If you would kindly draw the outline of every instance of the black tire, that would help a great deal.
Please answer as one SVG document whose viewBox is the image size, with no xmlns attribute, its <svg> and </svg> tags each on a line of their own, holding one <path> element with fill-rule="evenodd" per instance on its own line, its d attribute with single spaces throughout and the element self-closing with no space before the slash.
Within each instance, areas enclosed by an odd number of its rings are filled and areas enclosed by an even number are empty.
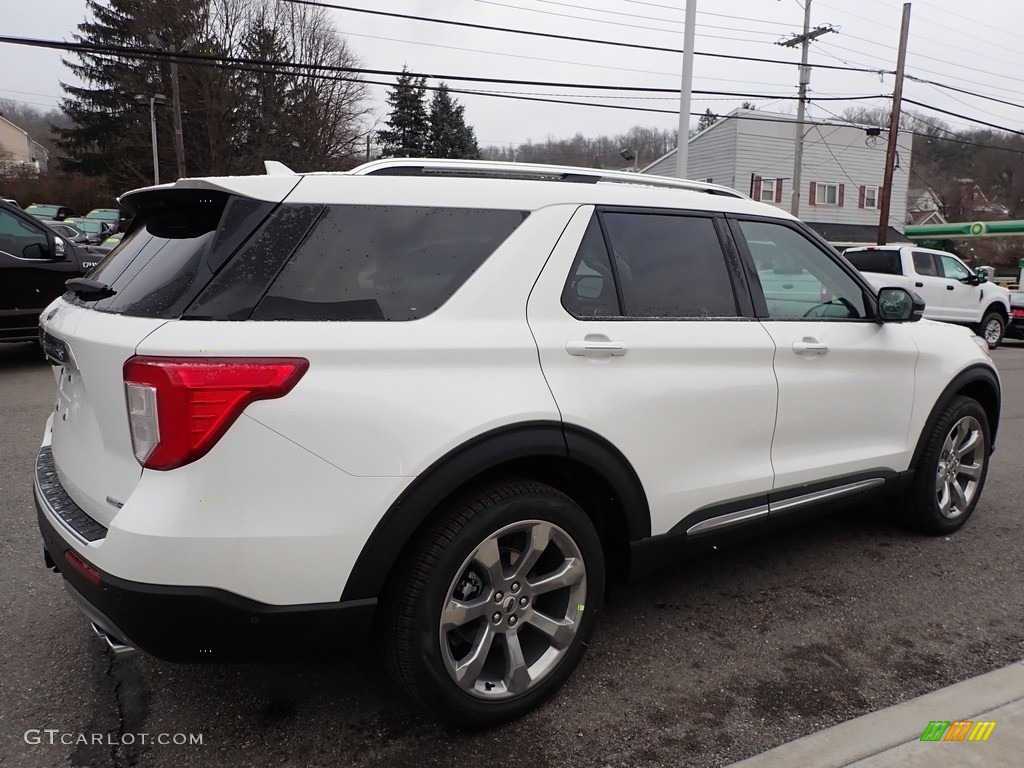
<svg viewBox="0 0 1024 768">
<path fill-rule="evenodd" d="M 986 341 L 990 349 L 996 349 L 1002 341 L 1006 330 L 1006 319 L 999 311 L 991 310 L 984 315 L 981 322 L 978 327 L 977 334 Z"/>
<path fill-rule="evenodd" d="M 957 395 L 936 417 L 923 436 L 924 443 L 905 506 L 907 523 L 916 530 L 929 535 L 946 535 L 961 528 L 974 511 L 984 486 L 989 464 L 990 434 L 986 413 L 976 400 Z"/>
<path fill-rule="evenodd" d="M 391 586 L 385 607 L 384 645 L 387 667 L 401 687 L 426 710 L 457 727 L 479 728 L 514 719 L 537 707 L 563 684 L 581 660 L 596 622 L 604 592 L 604 563 L 601 543 L 592 522 L 576 503 L 552 487 L 529 481 L 507 483 L 468 497 L 454 507 L 425 540 Z M 499 562 L 490 570 L 481 563 L 494 561 L 495 553 Z M 489 650 L 486 654 L 473 653 L 485 644 Z M 556 589 L 551 585 L 576 580 Z M 473 658 L 487 659 L 474 665 Z"/>
</svg>

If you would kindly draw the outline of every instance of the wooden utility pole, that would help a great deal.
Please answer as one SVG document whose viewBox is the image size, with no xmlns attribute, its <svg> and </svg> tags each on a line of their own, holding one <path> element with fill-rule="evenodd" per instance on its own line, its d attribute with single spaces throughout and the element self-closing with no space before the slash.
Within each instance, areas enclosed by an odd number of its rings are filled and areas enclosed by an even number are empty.
<svg viewBox="0 0 1024 768">
<path fill-rule="evenodd" d="M 880 216 L 877 245 L 887 244 L 888 224 L 891 201 L 891 194 L 899 128 L 905 63 L 909 32 L 911 2 L 903 4 L 903 11 L 893 98 L 891 114 L 883 184 L 879 199 Z"/>
<path fill-rule="evenodd" d="M 810 29 L 811 9 L 811 0 L 805 0 L 804 13 L 803 34 L 778 44 L 784 47 L 793 47 L 801 44 L 801 62 L 799 72 L 798 106 L 794 154 L 794 166 L 791 197 L 791 213 L 795 216 L 799 216 L 802 174 L 804 139 L 806 131 L 804 125 L 807 96 L 807 89 L 810 79 L 810 70 L 808 66 L 809 46 L 810 41 L 824 34 L 836 31 L 830 25 L 820 26 L 812 30 Z"/>
<path fill-rule="evenodd" d="M 168 50 L 172 55 L 170 66 L 170 72 L 172 91 L 173 125 L 174 131 L 174 142 L 176 157 L 178 178 L 184 178 L 186 174 L 184 149 L 180 91 L 178 65 L 175 46 L 171 45 Z"/>
</svg>

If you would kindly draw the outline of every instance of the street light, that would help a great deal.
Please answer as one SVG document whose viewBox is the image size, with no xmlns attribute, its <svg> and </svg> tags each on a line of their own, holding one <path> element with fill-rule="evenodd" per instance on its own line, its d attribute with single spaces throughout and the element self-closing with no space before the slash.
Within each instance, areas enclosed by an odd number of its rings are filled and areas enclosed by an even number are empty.
<svg viewBox="0 0 1024 768">
<path fill-rule="evenodd" d="M 181 178 L 185 176 L 185 168 L 181 106 L 177 53 L 183 53 L 188 52 L 190 48 L 196 45 L 196 39 L 190 35 L 178 48 L 174 45 L 166 46 L 156 34 L 148 34 L 148 40 L 156 49 L 170 52 L 172 56 L 170 63 L 170 74 L 172 91 L 173 107 L 174 142 L 178 177 Z"/>
<path fill-rule="evenodd" d="M 166 105 L 166 96 L 158 94 L 149 96 L 143 95 L 137 95 L 133 98 L 137 103 L 144 104 L 148 102 L 150 110 L 151 122 L 151 136 L 153 160 L 153 165 L 154 185 L 160 185 L 156 120 L 155 111 L 155 105 Z"/>
</svg>

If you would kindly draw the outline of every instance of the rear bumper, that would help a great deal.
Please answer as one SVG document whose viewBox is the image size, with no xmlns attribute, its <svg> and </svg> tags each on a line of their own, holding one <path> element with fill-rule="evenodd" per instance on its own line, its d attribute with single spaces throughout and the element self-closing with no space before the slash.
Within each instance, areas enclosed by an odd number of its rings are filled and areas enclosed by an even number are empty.
<svg viewBox="0 0 1024 768">
<path fill-rule="evenodd" d="M 73 547 L 56 528 L 58 515 L 47 498 L 56 490 L 42 491 L 37 480 L 35 499 L 39 525 L 47 556 L 63 577 L 68 590 L 90 620 L 108 639 L 168 661 L 185 662 L 211 661 L 216 662 L 310 657 L 361 646 L 368 638 L 377 602 L 373 599 L 330 603 L 281 606 L 262 603 L 220 589 L 149 584 L 122 579 L 96 568 L 99 584 L 94 583 L 71 564 L 65 555 L 70 549 L 88 562 L 88 546 Z"/>
</svg>

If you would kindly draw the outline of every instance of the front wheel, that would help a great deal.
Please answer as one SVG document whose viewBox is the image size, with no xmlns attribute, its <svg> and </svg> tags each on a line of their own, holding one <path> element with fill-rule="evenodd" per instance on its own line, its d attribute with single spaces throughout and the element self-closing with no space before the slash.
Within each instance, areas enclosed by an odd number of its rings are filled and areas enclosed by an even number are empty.
<svg viewBox="0 0 1024 768">
<path fill-rule="evenodd" d="M 508 483 L 466 499 L 427 537 L 421 549 L 393 585 L 389 601 L 386 647 L 389 669 L 402 687 L 423 706 L 455 726 L 482 727 L 513 719 L 536 707 L 562 685 L 581 659 L 597 618 L 604 587 L 604 564 L 600 540 L 589 518 L 575 502 L 551 487 L 531 482 Z"/>
<path fill-rule="evenodd" d="M 948 534 L 962 527 L 974 510 L 980 497 L 987 475 L 990 440 L 987 416 L 976 400 L 958 395 L 943 409 L 930 427 L 909 494 L 907 512 L 908 522 L 919 531 L 933 535 Z"/>
<path fill-rule="evenodd" d="M 980 324 L 978 335 L 982 337 L 986 342 L 991 350 L 998 347 L 1002 340 L 1005 332 L 1006 322 L 1002 315 L 996 311 L 989 311 L 983 318 Z"/>
</svg>

